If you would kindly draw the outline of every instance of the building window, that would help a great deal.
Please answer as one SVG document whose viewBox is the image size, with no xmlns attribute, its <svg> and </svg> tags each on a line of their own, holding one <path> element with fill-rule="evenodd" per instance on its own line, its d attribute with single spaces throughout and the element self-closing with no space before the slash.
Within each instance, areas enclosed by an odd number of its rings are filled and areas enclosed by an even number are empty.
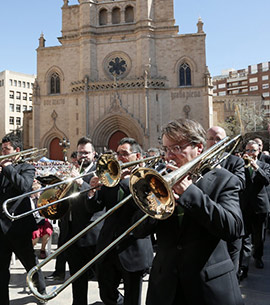
<svg viewBox="0 0 270 305">
<path fill-rule="evenodd" d="M 255 91 L 258 90 L 258 86 L 250 86 L 249 90 L 251 91 Z"/>
<path fill-rule="evenodd" d="M 20 117 L 16 117 L 16 125 L 21 125 L 21 118 Z"/>
<path fill-rule="evenodd" d="M 263 95 L 261 96 L 265 97 L 269 97 L 270 93 L 269 92 L 265 92 L 261 94 Z"/>
<path fill-rule="evenodd" d="M 30 84 L 31 83 L 27 82 L 27 88 L 30 88 Z"/>
<path fill-rule="evenodd" d="M 20 114 L 21 110 L 21 105 L 16 105 L 16 112 L 19 112 Z"/>
<path fill-rule="evenodd" d="M 268 80 L 269 78 L 269 76 L 267 75 L 263 75 L 262 78 L 263 82 L 264 80 Z"/>
<path fill-rule="evenodd" d="M 23 107 L 23 111 L 27 111 L 27 106 L 25 105 L 21 106 Z"/>
<path fill-rule="evenodd" d="M 254 74 L 258 72 L 258 68 L 257 65 L 251 65 L 251 74 Z"/>
<path fill-rule="evenodd" d="M 107 10 L 105 9 L 101 9 L 99 13 L 99 25 L 106 25 L 107 23 Z"/>
<path fill-rule="evenodd" d="M 13 80 L 11 78 L 9 81 L 10 86 L 13 86 Z"/>
<path fill-rule="evenodd" d="M 27 101 L 27 93 L 23 92 L 23 96 L 22 97 L 24 101 Z"/>
<path fill-rule="evenodd" d="M 258 82 L 258 78 L 256 76 L 255 78 L 251 78 L 249 79 L 249 83 L 253 83 Z"/>
<path fill-rule="evenodd" d="M 114 8 L 112 11 L 112 24 L 119 24 L 120 22 L 120 18 L 121 14 L 120 13 L 120 9 L 118 8 Z"/>
<path fill-rule="evenodd" d="M 14 125 L 14 117 L 9 117 L 9 123 L 10 125 Z"/>
<path fill-rule="evenodd" d="M 9 98 L 14 99 L 14 91 L 9 91 Z"/>
<path fill-rule="evenodd" d="M 32 101 L 32 94 L 30 92 L 29 97 L 29 101 Z"/>
<path fill-rule="evenodd" d="M 21 87 L 21 81 L 18 81 L 18 87 Z"/>
<path fill-rule="evenodd" d="M 262 84 L 262 89 L 268 89 L 269 88 L 269 84 Z"/>
<path fill-rule="evenodd" d="M 23 88 L 27 87 L 26 86 L 26 84 L 24 80 L 23 82 Z"/>
<path fill-rule="evenodd" d="M 29 106 L 29 110 L 31 111 L 32 110 L 32 106 Z"/>
<path fill-rule="evenodd" d="M 14 104 L 9 104 L 9 108 L 10 112 L 14 112 Z"/>
<path fill-rule="evenodd" d="M 17 80 L 14 80 L 14 86 L 17 86 Z"/>
<path fill-rule="evenodd" d="M 19 100 L 21 99 L 21 92 L 18 92 L 17 90 L 16 95 L 16 99 Z"/>
<path fill-rule="evenodd" d="M 52 74 L 50 80 L 50 94 L 56 94 L 60 93 L 60 79 L 59 74 L 55 72 L 55 73 Z"/>
<path fill-rule="evenodd" d="M 134 22 L 134 10 L 132 6 L 127 6 L 125 10 L 125 22 L 128 23 Z"/>
<path fill-rule="evenodd" d="M 186 63 L 182 63 L 180 67 L 179 74 L 179 85 L 182 86 L 191 86 L 191 70 L 188 64 Z"/>
<path fill-rule="evenodd" d="M 224 83 L 220 84 L 218 84 L 218 88 L 221 89 L 222 88 L 226 88 L 226 84 Z"/>
<path fill-rule="evenodd" d="M 268 62 L 263 62 L 262 65 L 262 71 L 268 71 L 269 70 L 269 66 Z"/>
<path fill-rule="evenodd" d="M 222 91 L 217 94 L 220 96 L 225 96 L 226 95 L 226 91 Z"/>
</svg>

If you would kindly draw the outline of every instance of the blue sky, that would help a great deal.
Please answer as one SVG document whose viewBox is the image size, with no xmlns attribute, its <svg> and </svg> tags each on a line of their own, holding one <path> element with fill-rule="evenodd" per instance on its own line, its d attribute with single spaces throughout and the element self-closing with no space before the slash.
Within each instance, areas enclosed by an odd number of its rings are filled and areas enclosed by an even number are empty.
<svg viewBox="0 0 270 305">
<path fill-rule="evenodd" d="M 223 69 L 232 68 L 238 69 L 246 67 L 250 64 L 254 64 L 270 60 L 270 20 L 269 16 L 270 6 L 270 0 L 229 0 L 225 1 L 213 0 L 175 0 L 175 15 L 176 23 L 179 27 L 179 34 L 192 33 L 197 31 L 196 24 L 199 16 L 203 19 L 206 34 L 207 62 L 211 75 L 219 75 Z M 64 0 L 2 0 L 0 8 L 0 71 L 7 70 L 32 74 L 36 73 L 36 49 L 38 44 L 39 33 L 44 32 L 47 46 L 59 45 L 57 37 L 61 36 L 61 7 Z M 78 0 L 70 0 L 68 4 L 78 4 Z"/>
</svg>

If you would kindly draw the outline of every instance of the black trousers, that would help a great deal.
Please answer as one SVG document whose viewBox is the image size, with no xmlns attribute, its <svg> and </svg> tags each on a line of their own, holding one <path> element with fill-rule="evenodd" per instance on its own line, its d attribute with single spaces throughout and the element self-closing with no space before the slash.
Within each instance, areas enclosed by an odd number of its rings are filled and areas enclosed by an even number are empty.
<svg viewBox="0 0 270 305">
<path fill-rule="evenodd" d="M 9 292 L 8 288 L 10 279 L 10 270 L 9 270 L 12 252 L 14 252 L 17 257 L 25 268 L 27 272 L 39 262 L 34 252 L 32 241 L 32 233 L 26 233 L 25 235 L 15 236 L 8 233 L 4 235 L 0 228 L 0 243 L 1 247 L 0 254 L 0 301 L 1 305 L 9 305 Z M 45 292 L 45 281 L 42 272 L 38 271 L 33 278 L 34 283 L 38 290 L 41 294 Z"/>
<path fill-rule="evenodd" d="M 98 262 L 96 267 L 101 299 L 105 305 L 117 305 L 119 301 L 119 294 L 118 287 L 120 283 L 121 279 L 123 279 L 124 287 L 124 305 L 141 305 L 141 299 L 142 281 L 143 271 L 131 272 L 127 271 L 123 268 L 118 256 L 115 250 L 111 250 L 100 262 Z"/>
<path fill-rule="evenodd" d="M 95 254 L 95 246 L 80 247 L 75 243 L 67 249 L 67 260 L 69 265 L 70 275 L 73 275 L 93 258 Z M 82 275 L 72 283 L 72 287 L 73 301 L 72 305 L 88 305 L 88 272 L 86 272 Z"/>
</svg>

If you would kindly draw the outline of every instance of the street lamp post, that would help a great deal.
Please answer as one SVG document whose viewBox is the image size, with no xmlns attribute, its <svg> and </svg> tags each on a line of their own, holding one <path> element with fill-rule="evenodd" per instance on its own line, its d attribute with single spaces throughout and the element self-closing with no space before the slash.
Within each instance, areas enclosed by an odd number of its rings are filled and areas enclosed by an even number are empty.
<svg viewBox="0 0 270 305">
<path fill-rule="evenodd" d="M 64 158 L 64 161 L 67 162 L 67 150 L 70 146 L 70 141 L 64 137 L 62 140 L 62 141 L 59 142 L 59 145 L 63 148 L 62 150 Z"/>
</svg>

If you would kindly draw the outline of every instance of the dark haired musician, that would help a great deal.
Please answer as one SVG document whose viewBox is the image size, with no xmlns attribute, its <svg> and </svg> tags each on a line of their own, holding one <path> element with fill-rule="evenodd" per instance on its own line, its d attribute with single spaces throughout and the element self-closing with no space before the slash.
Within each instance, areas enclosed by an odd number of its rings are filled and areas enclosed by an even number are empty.
<svg viewBox="0 0 270 305">
<path fill-rule="evenodd" d="M 112 250 L 105 255 L 101 260 L 97 262 L 97 273 L 101 299 L 105 305 L 112 305 L 121 304 L 117 302 L 119 297 L 118 287 L 122 278 L 124 285 L 124 305 L 141 305 L 141 300 L 142 278 L 145 271 L 149 269 L 151 265 L 153 256 L 153 251 L 150 236 L 142 239 L 135 239 L 132 233 L 122 241 Z M 100 233 L 97 245 L 97 252 L 99 252 L 111 243 L 127 229 L 133 224 L 133 217 L 136 212 L 142 213 L 133 201 L 130 200 L 106 219 Z M 119 184 L 114 187 L 110 187 L 102 186 L 100 190 L 95 193 L 94 197 L 90 200 L 89 207 L 97 206 L 97 208 L 104 207 L 108 210 L 113 207 L 130 193 L 129 188 L 129 181 L 130 169 L 122 170 L 122 179 Z M 118 160 L 124 163 L 142 159 L 142 150 L 139 144 L 133 138 L 123 138 L 119 143 L 117 150 L 117 156 Z M 92 186 L 97 186 L 99 182 L 97 177 L 92 177 L 90 184 Z"/>
<path fill-rule="evenodd" d="M 239 180 L 242 191 L 245 187 L 245 176 L 244 163 L 243 159 L 237 156 L 230 154 L 227 158 L 221 162 L 220 166 L 226 169 L 235 175 Z M 222 127 L 218 126 L 213 126 L 207 130 L 206 136 L 207 140 L 207 148 L 209 148 L 218 142 L 226 137 L 226 131 Z M 228 250 L 231 258 L 235 266 L 236 273 L 238 272 L 239 266 L 239 260 L 240 256 L 241 244 L 242 238 L 235 239 L 237 240 L 227 242 Z"/>
<path fill-rule="evenodd" d="M 245 227 L 245 236 L 243 239 L 240 261 L 240 271 L 241 279 L 247 277 L 249 266 L 249 260 L 251 256 L 251 242 L 249 236 L 251 233 L 253 248 L 253 256 L 255 260 L 255 268 L 263 268 L 264 264 L 262 260 L 264 244 L 264 232 L 267 216 L 269 209 L 269 200 L 266 188 L 269 184 L 270 178 L 270 166 L 266 163 L 258 160 L 259 150 L 259 146 L 257 142 L 250 140 L 246 145 L 243 158 L 248 158 L 250 164 L 245 168 L 246 182 L 246 187 L 243 193 L 241 202 Z"/>
<path fill-rule="evenodd" d="M 86 192 L 77 197 L 69 200 L 69 211 L 60 221 L 60 226 L 61 244 L 65 243 L 82 230 L 97 218 L 103 214 L 103 211 L 95 213 L 91 212 L 87 209 L 88 203 L 88 196 Z M 97 240 L 102 224 L 101 223 L 91 230 L 90 230 L 75 243 L 69 247 L 66 251 L 70 274 L 73 275 L 86 264 L 94 256 Z M 80 174 L 77 168 L 73 169 L 71 176 L 76 176 L 89 173 L 90 175 L 76 180 L 73 191 L 82 191 L 89 188 L 89 182 L 94 173 L 96 166 L 94 160 L 95 154 L 95 150 L 91 140 L 87 137 L 83 137 L 78 140 L 77 147 L 77 160 L 82 172 Z M 73 305 L 88 305 L 88 284 L 89 274 L 86 272 L 75 281 L 72 283 Z"/>
<path fill-rule="evenodd" d="M 157 235 L 157 253 L 154 259 L 150 275 L 146 305 L 164 304 L 169 305 L 239 305 L 243 304 L 234 266 L 227 250 L 226 241 L 233 240 L 240 237 L 243 227 L 242 218 L 239 204 L 238 193 L 240 188 L 239 181 L 233 174 L 222 168 L 217 168 L 202 174 L 202 178 L 196 181 L 188 175 L 173 186 L 177 203 L 174 214 L 165 220 L 155 220 L 148 217 L 148 224 L 143 224 L 133 233 L 137 236 L 143 232 L 146 234 L 154 228 Z M 205 131 L 199 123 L 186 119 L 178 119 L 168 123 L 162 130 L 162 141 L 166 159 L 175 161 L 178 169 L 202 153 L 206 144 L 205 139 Z"/>
<path fill-rule="evenodd" d="M 27 272 L 38 263 L 37 257 L 35 255 L 32 243 L 32 232 L 37 229 L 35 220 L 32 215 L 26 217 L 19 220 L 13 221 L 7 218 L 2 211 L 0 214 L 0 243 L 1 247 L 0 254 L 0 301 L 1 305 L 9 305 L 9 295 L 8 288 L 10 277 L 10 273 L 9 269 L 12 252 L 14 252 L 17 257 L 25 268 Z M 2 205 L 5 200 L 13 197 L 18 196 L 31 191 L 35 173 L 35 168 L 31 165 L 27 163 L 12 164 L 17 157 L 16 156 L 1 160 L 0 165 L 1 170 L 0 177 L 0 200 Z M 14 135 L 7 135 L 2 140 L 2 155 L 5 156 L 21 151 L 22 147 L 22 143 L 18 137 Z M 21 214 L 31 209 L 31 205 L 29 197 L 25 197 L 14 202 L 8 207 L 10 213 Z M 36 286 L 41 294 L 45 293 L 45 283 L 42 273 L 38 272 L 34 279 Z"/>
</svg>

